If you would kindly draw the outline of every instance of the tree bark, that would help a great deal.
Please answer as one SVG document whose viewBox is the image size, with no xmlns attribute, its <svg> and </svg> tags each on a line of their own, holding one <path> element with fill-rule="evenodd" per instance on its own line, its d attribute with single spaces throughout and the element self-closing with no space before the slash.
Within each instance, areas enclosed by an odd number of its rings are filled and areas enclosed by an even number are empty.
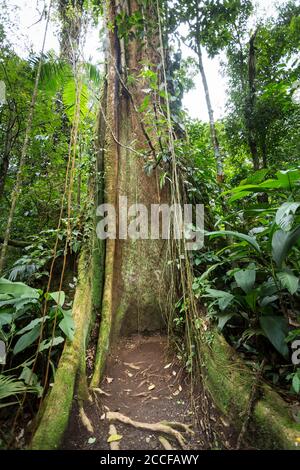
<svg viewBox="0 0 300 470">
<path fill-rule="evenodd" d="M 3 151 L 2 155 L 0 159 L 0 201 L 4 193 L 6 179 L 9 167 L 10 155 L 14 139 L 15 141 L 15 136 L 12 135 L 13 129 L 16 121 L 16 117 L 14 112 L 10 111 L 10 116 L 9 116 L 7 129 L 5 133 L 5 139 Z"/>
<path fill-rule="evenodd" d="M 219 183 L 223 182 L 224 178 L 223 164 L 220 149 L 215 123 L 213 110 L 210 97 L 209 89 L 204 67 L 201 46 L 198 42 L 197 47 L 198 65 L 202 80 L 205 94 L 205 96 L 209 118 L 211 138 L 216 162 L 217 170 L 217 179 Z"/>
<path fill-rule="evenodd" d="M 159 35 L 152 32 L 153 36 L 147 40 L 153 47 L 147 47 L 147 41 L 143 42 L 134 32 L 127 38 L 120 38 L 116 19 L 119 14 L 132 15 L 141 9 L 136 0 L 123 1 L 113 0 L 107 3 L 106 20 L 108 33 L 106 111 L 104 119 L 106 125 L 104 141 L 100 147 L 104 150 L 105 202 L 113 205 L 117 210 L 117 238 L 106 240 L 105 282 L 102 306 L 102 317 L 92 386 L 97 386 L 99 382 L 111 341 L 120 334 L 128 334 L 136 332 L 159 330 L 164 326 L 162 306 L 166 306 L 170 288 L 167 283 L 166 270 L 166 256 L 167 242 L 163 240 L 139 240 L 119 239 L 118 232 L 122 215 L 126 209 L 121 207 L 121 215 L 119 211 L 121 195 L 127 197 L 128 207 L 137 203 L 145 204 L 150 214 L 150 205 L 169 202 L 169 190 L 159 190 L 159 171 L 157 167 L 151 176 L 147 175 L 144 168 L 145 162 L 141 154 L 152 155 L 153 150 L 159 153 L 158 137 L 147 132 L 137 110 L 144 101 L 146 94 L 144 84 L 140 77 L 145 63 L 152 63 L 154 69 L 158 74 L 160 59 L 158 48 Z M 135 77 L 133 83 L 126 85 L 126 79 L 128 75 Z M 100 128 L 103 136 L 103 122 Z M 104 109 L 102 105 L 102 122 Z"/>
<path fill-rule="evenodd" d="M 246 123 L 248 131 L 248 142 L 253 162 L 254 171 L 259 170 L 260 166 L 259 157 L 256 138 L 255 125 L 255 115 L 256 93 L 256 87 L 255 83 L 256 77 L 256 62 L 255 41 L 257 33 L 257 29 L 251 37 L 249 44 L 248 76 L 249 95 L 248 96 L 248 105 L 245 110 L 245 115 Z"/>
<path fill-rule="evenodd" d="M 59 13 L 61 20 L 62 25 L 61 29 L 60 38 L 60 45 L 61 57 L 67 61 L 68 63 L 72 64 L 78 59 L 74 56 L 77 52 L 78 54 L 80 38 L 82 27 L 82 18 L 84 6 L 84 0 L 59 0 L 58 7 Z"/>
</svg>

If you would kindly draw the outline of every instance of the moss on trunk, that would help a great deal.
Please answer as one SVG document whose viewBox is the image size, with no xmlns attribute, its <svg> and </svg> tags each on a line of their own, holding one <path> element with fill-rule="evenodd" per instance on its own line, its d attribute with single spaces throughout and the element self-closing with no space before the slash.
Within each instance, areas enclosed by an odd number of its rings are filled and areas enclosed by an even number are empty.
<svg viewBox="0 0 300 470">
<path fill-rule="evenodd" d="M 79 390 L 82 396 L 86 393 L 85 380 L 85 364 L 86 342 L 91 322 L 92 314 L 92 298 L 91 294 L 92 290 L 92 266 L 88 261 L 91 255 L 84 250 L 80 256 L 78 277 L 79 281 L 75 296 L 73 308 L 73 316 L 75 324 L 75 334 L 73 342 L 66 342 L 58 367 L 53 387 L 50 392 L 45 405 L 39 424 L 32 440 L 31 447 L 34 450 L 41 450 L 54 449 L 58 448 L 62 439 L 64 433 L 67 426 L 71 409 L 76 378 L 78 377 Z"/>
<path fill-rule="evenodd" d="M 244 414 L 246 410 L 255 376 L 240 358 L 235 351 L 226 341 L 221 334 L 215 330 L 209 333 L 209 340 L 202 348 L 202 361 L 206 370 L 205 379 L 205 384 L 213 400 L 222 412 L 227 415 L 237 430 L 241 428 Z M 300 432 L 300 425 L 293 421 L 291 411 L 288 404 L 268 385 L 262 384 L 260 397 L 256 403 L 251 418 L 251 425 L 247 437 L 248 442 L 257 449 L 296 449 L 296 440 Z"/>
</svg>

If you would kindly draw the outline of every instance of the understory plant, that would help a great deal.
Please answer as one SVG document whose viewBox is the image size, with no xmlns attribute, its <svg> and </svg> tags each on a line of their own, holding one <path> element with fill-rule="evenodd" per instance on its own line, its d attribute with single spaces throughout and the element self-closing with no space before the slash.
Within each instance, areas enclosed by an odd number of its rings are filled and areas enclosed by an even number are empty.
<svg viewBox="0 0 300 470">
<path fill-rule="evenodd" d="M 66 339 L 72 341 L 74 334 L 74 324 L 71 307 L 66 300 L 66 294 L 62 291 L 45 294 L 42 290 L 35 289 L 25 284 L 0 278 L 0 343 L 5 346 L 5 357 L 1 358 L 2 368 L 0 374 L 0 407 L 15 404 L 13 398 L 25 391 L 35 394 L 39 397 L 43 396 L 45 383 L 43 383 L 45 369 L 49 360 L 53 376 L 55 373 L 55 369 L 62 345 Z"/>
<path fill-rule="evenodd" d="M 298 394 L 300 390 L 299 368 L 292 364 L 290 343 L 299 337 L 300 317 L 299 286 L 300 240 L 300 200 L 299 195 L 300 173 L 298 169 L 278 171 L 275 178 L 265 180 L 268 170 L 260 170 L 231 191 L 228 202 L 232 207 L 223 230 L 206 232 L 209 249 L 195 255 L 194 263 L 197 274 L 194 280 L 193 288 L 196 296 L 207 299 L 206 305 L 209 318 L 217 321 L 218 325 L 233 346 L 248 357 L 267 356 L 269 364 L 266 368 L 266 375 L 275 383 L 292 383 L 291 391 Z"/>
</svg>

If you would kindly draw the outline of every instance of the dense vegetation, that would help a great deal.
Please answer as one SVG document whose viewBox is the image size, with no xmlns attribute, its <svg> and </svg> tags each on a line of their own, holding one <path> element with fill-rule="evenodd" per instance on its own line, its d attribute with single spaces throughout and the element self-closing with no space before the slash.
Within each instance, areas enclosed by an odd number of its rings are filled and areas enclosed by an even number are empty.
<svg viewBox="0 0 300 470">
<path fill-rule="evenodd" d="M 174 149 L 184 194 L 188 201 L 205 205 L 205 248 L 191 254 L 194 275 L 192 287 L 203 320 L 216 323 L 230 344 L 252 365 L 265 361 L 264 378 L 275 386 L 287 400 L 296 400 L 300 392 L 300 367 L 291 363 L 291 343 L 300 336 L 299 268 L 300 264 L 300 113 L 299 86 L 300 8 L 297 1 L 282 2 L 273 18 L 259 18 L 250 0 L 202 1 L 175 1 L 172 8 L 164 1 L 159 2 L 167 63 L 166 90 L 161 82 L 161 70 L 146 64 L 140 77 L 127 76 L 127 87 L 137 84 L 148 91 L 137 111 L 141 117 L 145 138 L 156 134 L 160 150 L 143 155 L 145 172 L 149 175 L 160 167 L 160 187 L 168 186 L 172 180 L 173 159 L 168 146 L 169 108 L 173 127 Z M 24 58 L 17 54 L 12 40 L 19 26 L 13 23 L 10 9 L 5 0 L 0 0 L 0 80 L 6 84 L 6 98 L 0 102 L 0 246 L 2 250 L 0 266 L 0 338 L 6 345 L 6 363 L 0 367 L 0 417 L 6 424 L 0 431 L 0 447 L 23 445 L 23 435 L 16 437 L 16 428 L 34 417 L 55 376 L 55 372 L 65 340 L 72 341 L 74 330 L 72 304 L 77 282 L 77 265 L 79 253 L 93 239 L 95 206 L 95 187 L 102 178 L 97 159 L 96 132 L 97 116 L 103 112 L 103 84 L 106 79 L 106 69 L 82 60 L 81 48 L 87 25 L 102 29 L 102 5 L 100 1 L 56 1 L 50 16 L 60 30 L 60 53 L 44 50 L 38 55 L 32 51 Z M 228 76 L 227 111 L 223 119 L 215 122 L 211 102 L 214 91 L 206 77 L 204 50 L 212 58 L 222 54 L 224 73 Z M 172 306 L 171 327 L 185 365 L 190 369 L 195 350 L 186 346 L 187 313 L 190 307 L 189 300 L 180 291 Z M 181 105 L 183 94 L 192 88 L 195 75 L 199 72 L 203 80 L 206 102 L 210 122 L 191 120 Z M 123 37 L 137 34 L 141 42 L 153 26 L 143 13 L 149 2 L 142 0 L 140 14 L 117 15 L 118 34 Z M 183 43 L 190 48 L 191 58 L 183 57 L 181 49 Z M 193 342 L 199 326 L 195 321 L 189 341 Z M 153 110 L 151 98 L 159 101 L 159 107 Z"/>
</svg>

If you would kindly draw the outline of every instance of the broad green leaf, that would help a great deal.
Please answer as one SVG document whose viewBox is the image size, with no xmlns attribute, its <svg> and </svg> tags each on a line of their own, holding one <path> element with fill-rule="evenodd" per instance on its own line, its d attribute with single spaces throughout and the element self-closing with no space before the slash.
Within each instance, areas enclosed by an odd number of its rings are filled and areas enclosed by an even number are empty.
<svg viewBox="0 0 300 470">
<path fill-rule="evenodd" d="M 56 337 L 52 339 L 50 338 L 47 339 L 42 341 L 39 348 L 39 352 L 41 352 L 50 348 L 50 347 L 54 347 L 64 342 L 66 340 L 62 337 Z"/>
<path fill-rule="evenodd" d="M 290 170 L 282 170 L 277 172 L 276 174 L 277 178 L 280 183 L 280 188 L 290 189 L 290 190 L 297 185 L 300 181 L 300 170 L 296 169 L 292 169 Z"/>
<path fill-rule="evenodd" d="M 65 302 L 65 292 L 63 291 L 59 291 L 57 292 L 49 293 L 49 297 L 55 301 L 60 307 L 64 307 L 63 306 Z"/>
<path fill-rule="evenodd" d="M 25 366 L 19 378 L 19 379 L 24 381 L 26 385 L 31 385 L 33 386 L 37 384 L 38 380 L 38 378 L 36 374 L 32 372 L 32 371 L 29 367 Z"/>
<path fill-rule="evenodd" d="M 271 296 L 266 296 L 261 299 L 260 303 L 261 307 L 264 307 L 272 303 L 278 299 L 278 295 L 273 295 Z"/>
<path fill-rule="evenodd" d="M 294 230 L 290 232 L 286 232 L 282 230 L 279 230 L 274 233 L 272 240 L 272 256 L 278 268 L 280 268 L 287 257 L 291 249 L 297 242 L 300 238 L 300 225 L 294 229 Z"/>
<path fill-rule="evenodd" d="M 248 292 L 245 298 L 246 302 L 253 312 L 256 312 L 256 304 L 258 296 L 258 290 L 253 290 L 249 292 Z"/>
<path fill-rule="evenodd" d="M 225 231 L 219 231 L 209 232 L 204 235 L 208 236 L 211 237 L 211 236 L 215 237 L 219 236 L 231 236 L 237 238 L 246 242 L 252 247 L 259 253 L 261 251 L 259 246 L 255 238 L 245 234 L 237 232 L 224 230 Z"/>
<path fill-rule="evenodd" d="M 218 328 L 221 330 L 225 327 L 226 323 L 236 314 L 233 313 L 229 313 L 227 314 L 218 316 Z"/>
<path fill-rule="evenodd" d="M 13 318 L 13 314 L 5 313 L 0 312 L 0 327 L 7 325 L 11 323 Z"/>
<path fill-rule="evenodd" d="M 73 341 L 74 337 L 75 330 L 75 326 L 74 321 L 72 315 L 72 310 L 66 311 L 62 311 L 64 315 L 64 316 L 63 320 L 58 324 L 60 328 L 70 341 Z"/>
<path fill-rule="evenodd" d="M 274 347 L 283 357 L 287 359 L 289 354 L 288 346 L 287 345 L 285 339 L 288 333 L 288 324 L 286 319 L 282 317 L 278 316 L 261 316 L 259 320 L 261 327 L 264 332 L 266 336 Z"/>
<path fill-rule="evenodd" d="M 35 299 L 39 299 L 40 295 L 38 290 L 30 287 L 23 283 L 9 281 L 3 278 L 0 278 L 0 294 L 7 294 L 11 295 L 16 298 L 17 297 L 30 298 Z"/>
<path fill-rule="evenodd" d="M 254 286 L 256 278 L 256 271 L 251 269 L 244 269 L 246 270 L 242 270 L 235 272 L 234 276 L 237 284 L 246 294 L 252 290 Z"/>
<path fill-rule="evenodd" d="M 300 378 L 298 374 L 296 373 L 295 373 L 292 380 L 292 385 L 295 392 L 298 393 L 300 392 Z"/>
<path fill-rule="evenodd" d="M 287 289 L 292 295 L 295 294 L 298 289 L 299 285 L 299 278 L 294 275 L 294 274 L 283 271 L 276 274 L 276 275 L 279 280 L 282 287 Z"/>
<path fill-rule="evenodd" d="M 219 307 L 222 311 L 226 309 L 234 299 L 233 295 L 227 292 L 219 290 L 208 288 L 210 289 L 207 289 L 208 294 L 203 296 L 203 297 L 207 297 L 214 298 L 218 299 L 218 303 Z"/>
<path fill-rule="evenodd" d="M 282 230 L 287 231 L 291 230 L 293 223 L 294 219 L 294 215 L 299 207 L 300 207 L 300 202 L 286 202 L 280 206 L 276 214 L 276 219 L 275 217 L 276 224 L 280 226 Z"/>
<path fill-rule="evenodd" d="M 27 333 L 20 337 L 16 344 L 14 348 L 13 353 L 15 355 L 21 352 L 28 347 L 34 343 L 39 336 L 40 332 L 40 327 L 38 324 L 37 326 Z"/>
<path fill-rule="evenodd" d="M 39 318 L 32 320 L 29 324 L 19 331 L 18 330 L 17 335 L 21 335 L 28 331 L 32 330 L 34 328 L 38 325 L 44 322 L 48 319 L 49 319 L 49 316 L 44 316 L 46 317 Z"/>
<path fill-rule="evenodd" d="M 269 171 L 269 169 L 261 169 L 256 171 L 246 178 L 245 180 L 241 181 L 241 185 L 254 184 L 258 184 L 262 182 L 265 178 Z"/>
</svg>

